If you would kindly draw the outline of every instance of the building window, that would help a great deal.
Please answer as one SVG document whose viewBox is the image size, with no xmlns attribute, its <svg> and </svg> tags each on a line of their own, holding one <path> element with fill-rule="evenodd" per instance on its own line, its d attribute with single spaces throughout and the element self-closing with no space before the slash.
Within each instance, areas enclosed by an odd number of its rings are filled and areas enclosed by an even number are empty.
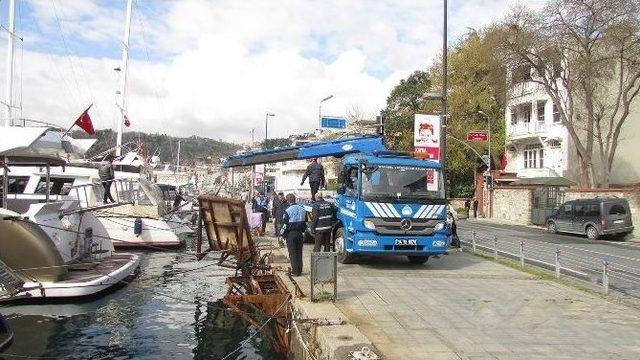
<svg viewBox="0 0 640 360">
<path fill-rule="evenodd" d="M 557 149 L 561 147 L 561 142 L 558 140 L 555 139 L 553 140 L 548 141 L 549 147 L 552 149 Z"/>
<path fill-rule="evenodd" d="M 517 123 L 517 113 L 515 108 L 512 108 L 511 111 L 511 125 L 516 125 Z"/>
<path fill-rule="evenodd" d="M 553 122 L 555 123 L 559 123 L 560 121 L 560 115 L 557 107 L 555 103 L 553 106 Z"/>
<path fill-rule="evenodd" d="M 543 101 L 537 101 L 537 118 L 539 122 L 545 122 L 545 110 L 546 100 L 541 100 Z"/>
<path fill-rule="evenodd" d="M 523 106 L 524 114 L 524 122 L 526 123 L 530 123 L 531 119 L 531 104 L 526 104 L 528 105 Z"/>
<path fill-rule="evenodd" d="M 525 148 L 524 153 L 524 168 L 544 168 L 544 150 L 538 145 L 530 145 Z"/>
</svg>

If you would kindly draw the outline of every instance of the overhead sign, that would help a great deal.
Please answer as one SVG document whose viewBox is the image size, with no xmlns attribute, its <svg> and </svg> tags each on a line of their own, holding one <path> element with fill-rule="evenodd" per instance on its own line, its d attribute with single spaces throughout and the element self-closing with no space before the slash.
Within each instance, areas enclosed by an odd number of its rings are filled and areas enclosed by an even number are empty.
<svg viewBox="0 0 640 360">
<path fill-rule="evenodd" d="M 469 131 L 467 134 L 467 141 L 474 142 L 487 142 L 489 139 L 489 135 L 487 131 L 483 130 L 477 130 L 473 131 Z"/>
<path fill-rule="evenodd" d="M 346 127 L 346 119 L 341 117 L 327 117 L 323 116 L 322 118 L 321 116 L 321 127 L 324 128 L 345 129 Z"/>
<path fill-rule="evenodd" d="M 431 115 L 415 114 L 414 123 L 414 151 L 417 156 L 436 161 L 440 161 L 441 146 L 440 142 L 441 120 L 439 115 Z"/>
</svg>

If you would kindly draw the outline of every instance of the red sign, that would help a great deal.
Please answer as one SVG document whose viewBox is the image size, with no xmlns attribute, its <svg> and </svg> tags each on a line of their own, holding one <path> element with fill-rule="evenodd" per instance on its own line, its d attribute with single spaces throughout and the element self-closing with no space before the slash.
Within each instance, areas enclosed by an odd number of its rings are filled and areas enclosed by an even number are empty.
<svg viewBox="0 0 640 360">
<path fill-rule="evenodd" d="M 474 142 L 485 142 L 489 140 L 489 135 L 487 131 L 481 130 L 479 131 L 471 131 L 467 133 L 467 141 Z"/>
</svg>

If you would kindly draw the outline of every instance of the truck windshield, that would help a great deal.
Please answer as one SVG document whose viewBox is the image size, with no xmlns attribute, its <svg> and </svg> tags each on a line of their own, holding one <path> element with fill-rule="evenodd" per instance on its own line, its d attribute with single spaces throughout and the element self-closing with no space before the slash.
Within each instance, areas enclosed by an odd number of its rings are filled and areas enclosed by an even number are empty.
<svg viewBox="0 0 640 360">
<path fill-rule="evenodd" d="M 366 167 L 362 171 L 362 194 L 365 199 L 387 198 L 391 197 L 395 199 L 444 199 L 443 183 L 440 171 L 436 169 L 398 166 L 375 165 Z"/>
</svg>

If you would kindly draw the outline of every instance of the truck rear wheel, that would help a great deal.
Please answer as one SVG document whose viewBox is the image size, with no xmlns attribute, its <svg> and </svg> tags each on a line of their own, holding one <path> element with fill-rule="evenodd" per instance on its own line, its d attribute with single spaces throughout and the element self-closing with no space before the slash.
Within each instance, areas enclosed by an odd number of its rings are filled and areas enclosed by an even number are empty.
<svg viewBox="0 0 640 360">
<path fill-rule="evenodd" d="M 430 256 L 408 256 L 408 259 L 410 263 L 416 265 L 420 265 L 424 264 L 428 261 L 429 257 Z"/>
<path fill-rule="evenodd" d="M 337 253 L 337 257 L 339 262 L 343 264 L 348 264 L 353 262 L 355 257 L 351 254 L 347 253 L 345 247 L 345 243 L 344 232 L 342 228 L 337 228 L 335 235 L 335 249 Z"/>
</svg>

